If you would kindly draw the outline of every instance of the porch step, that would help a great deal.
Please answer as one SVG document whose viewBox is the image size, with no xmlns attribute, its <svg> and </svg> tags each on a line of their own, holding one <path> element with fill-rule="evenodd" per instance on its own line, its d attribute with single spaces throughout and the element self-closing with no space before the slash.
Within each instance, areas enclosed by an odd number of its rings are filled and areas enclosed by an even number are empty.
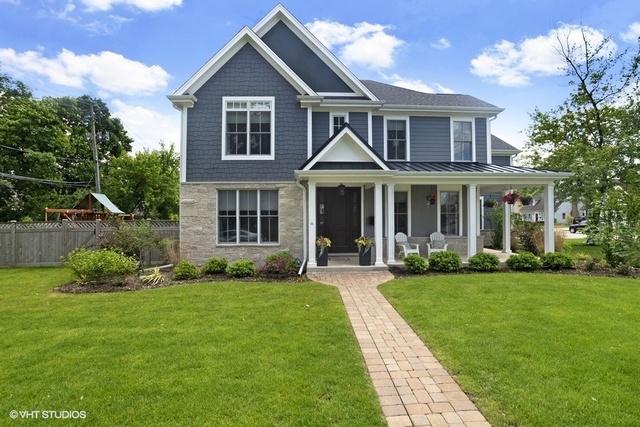
<svg viewBox="0 0 640 427">
<path fill-rule="evenodd" d="M 328 266 L 320 267 L 307 267 L 307 272 L 341 272 L 345 273 L 352 272 L 379 271 L 384 271 L 388 270 L 388 266 L 377 266 L 373 265 L 369 266 L 359 266 L 359 257 L 357 253 L 346 253 L 344 254 L 330 254 L 329 257 Z"/>
</svg>

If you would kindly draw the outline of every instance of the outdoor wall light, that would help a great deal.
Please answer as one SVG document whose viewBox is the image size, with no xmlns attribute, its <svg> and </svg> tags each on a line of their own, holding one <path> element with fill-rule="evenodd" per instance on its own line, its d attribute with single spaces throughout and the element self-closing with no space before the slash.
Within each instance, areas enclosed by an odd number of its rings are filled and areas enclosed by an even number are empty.
<svg viewBox="0 0 640 427">
<path fill-rule="evenodd" d="M 345 195 L 345 190 L 346 186 L 345 185 L 341 183 L 338 187 L 340 197 Z"/>
</svg>

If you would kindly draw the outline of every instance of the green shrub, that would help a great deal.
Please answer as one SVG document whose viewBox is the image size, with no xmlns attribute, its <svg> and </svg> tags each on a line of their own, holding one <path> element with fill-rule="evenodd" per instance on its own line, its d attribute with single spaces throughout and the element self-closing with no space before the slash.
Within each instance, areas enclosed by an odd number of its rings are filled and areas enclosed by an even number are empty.
<svg viewBox="0 0 640 427">
<path fill-rule="evenodd" d="M 412 273 L 417 274 L 421 274 L 427 271 L 428 265 L 426 259 L 417 254 L 408 254 L 404 259 L 404 264 L 407 270 Z"/>
<path fill-rule="evenodd" d="M 255 276 L 257 274 L 257 270 L 253 261 L 245 259 L 240 259 L 230 264 L 226 269 L 226 274 L 232 277 L 240 278 L 247 277 Z"/>
<path fill-rule="evenodd" d="M 264 265 L 260 270 L 261 274 L 269 276 L 286 277 L 297 274 L 298 264 L 294 257 L 289 252 L 280 252 L 268 256 Z"/>
<path fill-rule="evenodd" d="M 520 252 L 522 253 L 515 254 L 509 257 L 506 262 L 507 266 L 512 269 L 517 270 L 535 270 L 540 268 L 542 264 L 539 258 L 530 252 Z"/>
<path fill-rule="evenodd" d="M 203 274 L 216 274 L 225 273 L 226 269 L 228 265 L 228 262 L 226 258 L 211 258 L 206 261 L 203 266 L 201 270 Z"/>
<path fill-rule="evenodd" d="M 447 272 L 456 272 L 462 268 L 462 263 L 460 255 L 457 252 L 449 250 L 432 253 L 428 260 L 429 265 L 429 269 L 436 271 Z"/>
<path fill-rule="evenodd" d="M 147 222 L 133 223 L 128 223 L 121 221 L 113 222 L 117 229 L 111 233 L 102 235 L 98 245 L 102 248 L 118 250 L 128 256 L 133 256 L 140 260 L 144 248 L 161 247 L 161 239 L 158 235 Z"/>
<path fill-rule="evenodd" d="M 198 278 L 199 274 L 198 269 L 196 265 L 186 260 L 182 260 L 174 267 L 173 272 L 173 280 L 187 280 L 194 279 Z"/>
<path fill-rule="evenodd" d="M 550 253 L 545 253 L 540 256 L 540 260 L 542 263 L 543 267 L 548 268 L 554 270 L 569 269 L 574 267 L 575 265 L 573 258 L 569 254 L 561 252 L 548 252 Z"/>
<path fill-rule="evenodd" d="M 472 270 L 479 271 L 495 271 L 499 270 L 499 259 L 497 255 L 488 253 L 480 253 L 476 253 L 476 254 L 469 258 L 469 266 Z"/>
<path fill-rule="evenodd" d="M 80 281 L 106 281 L 109 279 L 117 279 L 135 273 L 138 267 L 138 261 L 132 257 L 128 257 L 118 252 L 108 249 L 90 250 L 79 248 L 72 251 L 64 261 L 64 266 L 72 271 L 72 272 Z"/>
</svg>

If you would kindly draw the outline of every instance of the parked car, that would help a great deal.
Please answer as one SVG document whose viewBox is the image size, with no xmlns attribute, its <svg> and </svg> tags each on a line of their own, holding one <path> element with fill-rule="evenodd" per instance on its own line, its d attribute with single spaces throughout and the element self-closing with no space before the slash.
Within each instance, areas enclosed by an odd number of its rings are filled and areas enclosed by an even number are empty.
<svg viewBox="0 0 640 427">
<path fill-rule="evenodd" d="M 240 243 L 251 242 L 258 242 L 258 234 L 247 230 L 241 229 L 240 232 Z M 236 230 L 229 230 L 222 233 L 219 240 L 220 243 L 225 243 L 230 242 L 235 243 L 237 234 L 236 235 Z"/>
<path fill-rule="evenodd" d="M 578 222 L 575 222 L 569 226 L 569 230 L 571 233 L 575 233 L 580 230 L 582 231 L 587 226 L 587 222 L 584 218 Z"/>
</svg>

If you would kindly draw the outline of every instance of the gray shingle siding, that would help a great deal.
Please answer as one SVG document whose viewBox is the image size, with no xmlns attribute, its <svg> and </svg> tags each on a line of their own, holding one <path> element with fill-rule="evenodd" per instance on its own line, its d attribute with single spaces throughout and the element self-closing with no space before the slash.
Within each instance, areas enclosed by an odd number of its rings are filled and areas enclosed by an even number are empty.
<svg viewBox="0 0 640 427">
<path fill-rule="evenodd" d="M 372 127 L 373 149 L 381 156 L 383 156 L 384 150 L 384 116 L 372 116 Z"/>
<path fill-rule="evenodd" d="M 418 162 L 430 162 L 443 161 L 447 162 L 451 160 L 450 125 L 450 119 L 447 117 L 410 117 L 410 151 L 411 161 Z"/>
<path fill-rule="evenodd" d="M 322 145 L 326 143 L 329 138 L 330 127 L 329 123 L 330 117 L 329 112 L 312 112 L 312 144 L 314 154 Z"/>
<path fill-rule="evenodd" d="M 251 45 L 246 45 L 232 58 L 207 82 L 194 94 L 198 100 L 195 105 L 188 113 L 186 181 L 191 182 L 268 181 L 294 181 L 293 171 L 306 160 L 307 144 L 306 110 L 301 108 L 296 98 L 297 92 Z M 275 161 L 255 161 L 221 160 L 222 142 L 222 96 L 275 96 Z"/>
<path fill-rule="evenodd" d="M 351 93 L 354 91 L 341 79 L 304 43 L 282 22 L 278 22 L 261 38 L 285 63 L 315 91 L 320 92 L 344 92 Z"/>
<path fill-rule="evenodd" d="M 349 112 L 349 124 L 359 135 L 364 141 L 368 142 L 368 114 L 361 112 Z"/>
<path fill-rule="evenodd" d="M 476 161 L 478 162 L 487 163 L 487 118 L 475 118 L 476 146 Z"/>
<path fill-rule="evenodd" d="M 506 166 L 510 166 L 511 164 L 511 157 L 509 156 L 503 156 L 493 155 L 492 158 L 492 164 Z"/>
</svg>

